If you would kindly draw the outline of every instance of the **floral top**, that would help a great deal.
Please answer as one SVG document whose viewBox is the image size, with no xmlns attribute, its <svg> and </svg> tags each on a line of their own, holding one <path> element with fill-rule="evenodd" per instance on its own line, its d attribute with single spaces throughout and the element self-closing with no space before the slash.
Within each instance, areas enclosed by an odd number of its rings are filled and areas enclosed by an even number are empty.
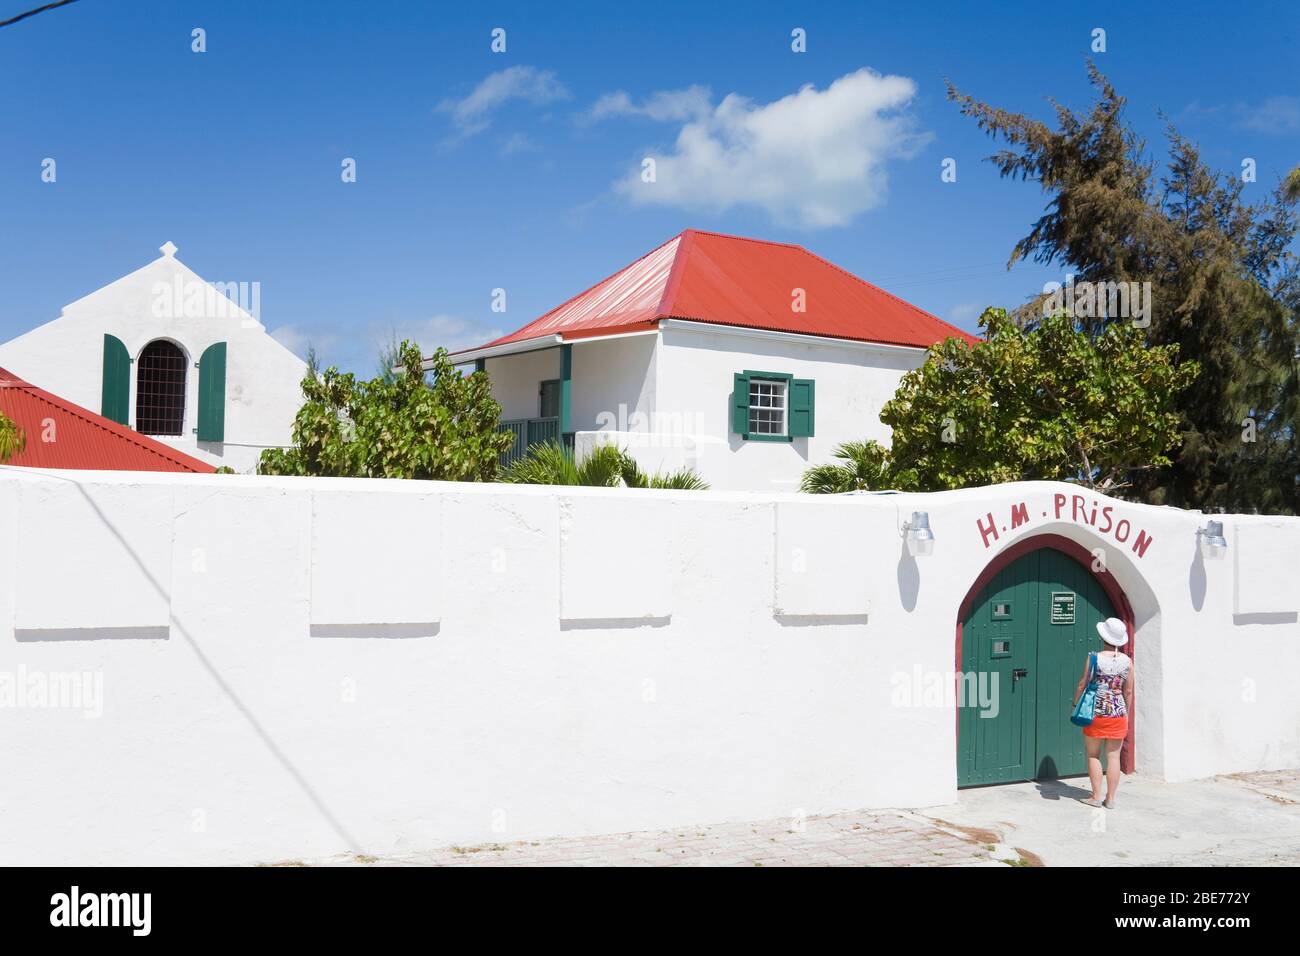
<svg viewBox="0 0 1300 956">
<path fill-rule="evenodd" d="M 1124 694 L 1124 683 L 1129 674 L 1131 666 L 1131 659 L 1121 652 L 1097 652 L 1096 657 L 1096 668 L 1093 679 L 1097 682 L 1096 704 L 1094 714 L 1098 717 L 1114 717 L 1127 716 L 1127 709 Z"/>
</svg>

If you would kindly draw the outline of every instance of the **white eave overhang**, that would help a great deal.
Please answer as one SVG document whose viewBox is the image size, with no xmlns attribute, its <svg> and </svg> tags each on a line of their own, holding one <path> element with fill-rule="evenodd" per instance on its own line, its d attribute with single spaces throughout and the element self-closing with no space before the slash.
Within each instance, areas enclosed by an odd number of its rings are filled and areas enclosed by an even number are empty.
<svg viewBox="0 0 1300 956">
<path fill-rule="evenodd" d="M 466 364 L 477 360 L 552 348 L 563 343 L 560 334 L 554 334 L 539 337 L 477 348 L 449 354 L 449 358 L 454 365 Z M 426 370 L 430 367 L 428 358 L 423 363 Z"/>
<path fill-rule="evenodd" d="M 565 344 L 578 345 L 615 339 L 659 334 L 662 328 L 708 333 L 723 333 L 763 339 L 804 341 L 810 343 L 827 343 L 877 352 L 918 354 L 926 351 L 925 347 L 901 345 L 732 325 L 683 319 L 660 319 L 658 328 L 602 335 L 589 335 L 567 340 L 559 333 L 453 353 L 449 357 L 454 365 L 463 365 L 479 360 L 554 348 Z M 426 360 L 423 366 L 427 369 L 430 363 Z"/>
<path fill-rule="evenodd" d="M 454 365 L 463 365 L 479 360 L 554 348 L 567 344 L 572 345 L 582 345 L 587 343 L 658 334 L 658 328 L 603 335 L 590 335 L 567 340 L 559 333 L 453 353 L 448 356 Z M 429 369 L 429 359 L 423 363 L 425 369 Z"/>
<path fill-rule="evenodd" d="M 860 340 L 773 330 L 719 323 L 693 321 L 685 319 L 663 319 L 660 327 L 706 333 L 722 333 L 769 339 L 805 341 L 811 343 L 828 343 L 874 351 L 917 354 L 926 352 L 926 347 L 899 345 Z"/>
</svg>

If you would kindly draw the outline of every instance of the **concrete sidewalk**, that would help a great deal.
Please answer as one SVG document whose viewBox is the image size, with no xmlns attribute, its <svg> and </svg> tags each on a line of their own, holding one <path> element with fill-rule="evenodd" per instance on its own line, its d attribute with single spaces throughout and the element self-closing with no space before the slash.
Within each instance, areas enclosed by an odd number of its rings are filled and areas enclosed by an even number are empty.
<svg viewBox="0 0 1300 956">
<path fill-rule="evenodd" d="M 962 791 L 954 805 L 918 811 L 893 810 L 852 812 L 818 817 L 684 827 L 671 830 L 447 847 L 384 857 L 346 856 L 311 862 L 320 865 L 443 866 L 645 866 L 668 865 L 746 866 L 982 866 L 1300 865 L 1300 770 L 1227 776 L 1180 784 L 1168 784 L 1138 776 L 1125 777 L 1114 810 L 1090 809 L 1077 801 L 1088 794 L 1085 780 L 1023 783 Z M 300 860 L 279 865 L 304 865 Z"/>
<path fill-rule="evenodd" d="M 1138 775 L 1123 778 L 1114 810 L 1088 808 L 1077 801 L 1090 795 L 1086 778 L 990 787 L 962 791 L 955 805 L 920 812 L 938 825 L 977 827 L 993 831 L 1001 842 L 1027 849 L 1048 865 L 1115 866 L 1180 865 L 1300 865 L 1300 770 L 1226 776 L 1172 785 Z"/>
</svg>

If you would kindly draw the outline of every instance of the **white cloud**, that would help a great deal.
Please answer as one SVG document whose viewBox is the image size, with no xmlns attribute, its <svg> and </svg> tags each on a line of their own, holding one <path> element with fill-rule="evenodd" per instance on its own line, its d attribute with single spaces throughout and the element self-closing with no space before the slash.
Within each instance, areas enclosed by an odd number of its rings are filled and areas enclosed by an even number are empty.
<svg viewBox="0 0 1300 956">
<path fill-rule="evenodd" d="M 589 123 L 620 116 L 640 116 L 656 121 L 680 121 L 700 119 L 708 115 L 712 109 L 712 96 L 709 87 L 694 85 L 680 90 L 662 91 L 651 94 L 640 105 L 636 104 L 626 92 L 621 90 L 603 95 L 582 118 Z"/>
<path fill-rule="evenodd" d="M 290 324 L 281 326 L 269 332 L 270 336 L 300 358 L 306 359 L 309 348 L 315 348 L 318 354 L 333 350 L 340 344 L 341 338 L 334 330 L 325 328 L 306 329 L 299 325 Z"/>
<path fill-rule="evenodd" d="M 1192 101 L 1179 114 L 1179 118 L 1193 121 L 1207 119 L 1221 120 L 1226 119 L 1236 128 L 1275 134 L 1287 134 L 1300 132 L 1300 97 L 1287 95 L 1273 95 L 1253 104 L 1238 100 L 1232 103 L 1205 104 L 1198 100 Z"/>
<path fill-rule="evenodd" d="M 490 114 L 514 99 L 538 105 L 568 99 L 571 94 L 551 71 L 540 70 L 533 66 L 521 65 L 507 68 L 488 75 L 463 99 L 445 99 L 438 106 L 438 111 L 450 113 L 462 137 L 472 136 L 487 128 L 491 122 Z"/>
<path fill-rule="evenodd" d="M 538 151 L 540 146 L 524 133 L 516 132 L 502 141 L 499 151 L 501 156 L 509 156 L 517 153 Z"/>
<path fill-rule="evenodd" d="M 739 206 L 758 206 L 778 221 L 813 228 L 841 226 L 883 202 L 887 186 L 887 162 L 914 155 L 931 135 L 915 132 L 912 119 L 903 111 L 916 94 L 916 84 L 906 76 L 884 76 L 865 68 L 837 79 L 823 92 L 808 84 L 796 93 L 763 105 L 735 93 L 726 96 L 714 110 L 684 124 L 671 151 L 647 153 L 656 160 L 656 182 L 642 182 L 640 164 L 615 184 L 615 190 L 636 204 L 723 211 Z"/>
<path fill-rule="evenodd" d="M 419 346 L 423 355 L 427 356 L 440 346 L 452 351 L 477 346 L 501 336 L 504 331 L 496 328 L 486 329 L 459 316 L 437 314 L 423 319 L 404 319 L 393 322 L 371 320 L 358 329 L 349 327 L 346 331 L 327 324 L 307 326 L 292 324 L 277 327 L 270 335 L 301 358 L 306 359 L 308 348 L 315 348 L 321 368 L 335 365 L 346 371 L 351 371 L 366 379 L 377 373 L 380 356 L 391 343 L 409 339 Z"/>
<path fill-rule="evenodd" d="M 1238 125 L 1244 128 L 1267 133 L 1284 134 L 1300 131 L 1300 97 L 1283 95 L 1276 95 L 1267 98 L 1257 105 L 1238 107 L 1243 112 Z"/>
<path fill-rule="evenodd" d="M 501 336 L 504 332 L 498 329 L 485 330 L 480 326 L 458 316 L 439 314 L 427 318 L 404 320 L 389 324 L 371 323 L 370 335 L 376 356 L 393 341 L 411 340 L 419 345 L 423 355 L 427 356 L 440 346 L 452 351 L 478 346 Z"/>
</svg>

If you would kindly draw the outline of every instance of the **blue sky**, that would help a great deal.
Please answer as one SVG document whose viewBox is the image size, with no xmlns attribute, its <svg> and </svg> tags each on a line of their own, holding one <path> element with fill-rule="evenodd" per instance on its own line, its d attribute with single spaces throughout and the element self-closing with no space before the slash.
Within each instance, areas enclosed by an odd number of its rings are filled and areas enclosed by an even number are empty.
<svg viewBox="0 0 1300 956">
<path fill-rule="evenodd" d="M 514 329 L 688 226 L 798 243 L 950 321 L 972 329 L 983 305 L 1016 305 L 1059 274 L 1030 264 L 1004 269 L 1011 247 L 1040 213 L 1045 200 L 1034 185 L 1000 180 L 985 158 L 996 146 L 945 100 L 943 80 L 997 105 L 1050 118 L 1049 95 L 1082 110 L 1090 101 L 1085 69 L 1094 27 L 1105 29 L 1107 50 L 1094 58 L 1129 100 L 1129 115 L 1159 152 L 1165 112 L 1219 169 L 1238 171 L 1243 157 L 1257 160 L 1260 198 L 1300 159 L 1300 13 L 1296 4 L 1015 4 L 719 3 L 447 5 L 419 2 L 81 0 L 0 31 L 0 341 L 56 317 L 61 306 L 148 262 L 165 239 L 177 243 L 181 259 L 210 281 L 261 282 L 261 320 L 297 351 L 312 341 L 325 361 L 368 373 L 389 330 L 417 337 L 423 346 L 465 347 Z M 661 162 L 653 194 L 633 182 L 646 155 Z M 0 0 L 0 20 L 38 4 L 38 0 Z M 807 53 L 791 52 L 791 30 L 806 29 Z M 507 290 L 507 313 L 490 311 L 494 288 Z M 191 30 L 206 30 L 207 53 L 191 52 Z M 44 158 L 57 161 L 57 182 L 40 181 Z M 341 161 L 356 160 L 357 182 L 341 182 Z M 957 182 L 939 178 L 945 157 L 957 160 Z M 506 29 L 506 53 L 489 49 L 495 27 Z"/>
</svg>

